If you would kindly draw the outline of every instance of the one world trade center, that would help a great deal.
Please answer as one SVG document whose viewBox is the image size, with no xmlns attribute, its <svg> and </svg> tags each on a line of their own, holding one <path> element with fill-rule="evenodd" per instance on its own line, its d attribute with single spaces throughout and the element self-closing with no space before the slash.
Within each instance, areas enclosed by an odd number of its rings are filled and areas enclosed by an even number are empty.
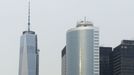
<svg viewBox="0 0 134 75">
<path fill-rule="evenodd" d="M 28 23 L 28 30 L 23 32 L 22 37 L 21 35 L 20 46 L 20 51 L 19 66 L 19 75 L 39 75 L 39 51 L 37 45 L 37 36 L 34 31 L 31 31 L 30 28 L 30 1 L 29 4 L 29 8 Z"/>
</svg>

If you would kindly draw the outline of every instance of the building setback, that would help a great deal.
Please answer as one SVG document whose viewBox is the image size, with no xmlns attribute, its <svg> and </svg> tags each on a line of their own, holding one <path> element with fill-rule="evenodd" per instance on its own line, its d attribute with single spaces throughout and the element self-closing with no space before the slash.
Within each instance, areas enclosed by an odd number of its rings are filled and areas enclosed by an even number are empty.
<svg viewBox="0 0 134 75">
<path fill-rule="evenodd" d="M 121 44 L 115 48 L 114 47 L 113 56 L 113 75 L 134 75 L 134 40 L 123 40 Z"/>
<path fill-rule="evenodd" d="M 100 75 L 112 75 L 112 47 L 100 47 Z"/>
<path fill-rule="evenodd" d="M 99 32 L 98 28 L 94 27 L 92 23 L 88 21 L 81 21 L 77 24 L 76 28 L 73 28 L 67 31 L 66 48 L 66 75 L 99 75 Z"/>
</svg>

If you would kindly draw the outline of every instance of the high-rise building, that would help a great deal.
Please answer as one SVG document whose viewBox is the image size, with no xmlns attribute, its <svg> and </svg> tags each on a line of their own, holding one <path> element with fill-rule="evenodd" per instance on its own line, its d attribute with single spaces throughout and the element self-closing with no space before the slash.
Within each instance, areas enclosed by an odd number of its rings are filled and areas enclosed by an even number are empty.
<svg viewBox="0 0 134 75">
<path fill-rule="evenodd" d="M 81 21 L 77 24 L 76 28 L 71 28 L 73 29 L 68 30 L 67 34 L 66 45 L 66 75 L 99 75 L 99 32 L 98 28 L 93 26 L 93 23 L 90 22 L 85 20 L 86 21 Z"/>
<path fill-rule="evenodd" d="M 61 69 L 62 75 L 66 75 L 66 46 L 65 46 L 62 51 L 62 66 L 61 64 L 62 68 Z"/>
<path fill-rule="evenodd" d="M 28 24 L 28 30 L 23 32 L 23 35 L 21 36 L 20 45 L 20 52 L 19 67 L 19 75 L 39 75 L 39 55 L 38 51 L 37 47 L 38 49 L 37 44 L 37 36 L 34 31 L 31 31 L 30 28 L 30 7 L 29 5 L 29 9 Z M 30 6 L 30 1 L 29 4 Z"/>
<path fill-rule="evenodd" d="M 100 75 L 112 75 L 112 47 L 100 47 Z"/>
<path fill-rule="evenodd" d="M 134 75 L 134 40 L 123 40 L 121 44 L 115 48 L 114 47 L 113 56 L 113 75 Z"/>
<path fill-rule="evenodd" d="M 38 72 L 39 58 L 37 46 L 37 34 L 36 36 L 35 32 L 31 31 L 24 31 L 22 37 L 21 35 L 20 48 L 20 54 L 19 69 L 19 75 L 38 75 Z"/>
</svg>

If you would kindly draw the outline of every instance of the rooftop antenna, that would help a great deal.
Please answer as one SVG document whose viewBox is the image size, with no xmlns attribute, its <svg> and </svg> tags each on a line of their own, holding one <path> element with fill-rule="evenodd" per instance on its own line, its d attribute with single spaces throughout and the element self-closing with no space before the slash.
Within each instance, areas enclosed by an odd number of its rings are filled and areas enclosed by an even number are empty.
<svg viewBox="0 0 134 75">
<path fill-rule="evenodd" d="M 31 13 L 30 10 L 31 12 L 30 5 L 30 0 L 29 0 L 28 5 L 28 31 L 30 31 L 30 27 L 31 23 L 30 21 L 31 15 L 30 17 Z"/>
<path fill-rule="evenodd" d="M 86 22 L 86 19 L 88 18 L 84 17 L 84 22 Z"/>
</svg>

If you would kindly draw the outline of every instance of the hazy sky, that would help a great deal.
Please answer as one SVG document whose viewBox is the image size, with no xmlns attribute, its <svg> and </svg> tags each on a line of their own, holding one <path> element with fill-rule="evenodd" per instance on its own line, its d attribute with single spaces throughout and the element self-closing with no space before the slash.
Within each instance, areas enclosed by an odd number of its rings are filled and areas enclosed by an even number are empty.
<svg viewBox="0 0 134 75">
<path fill-rule="evenodd" d="M 76 26 L 76 22 L 83 19 L 86 15 L 87 19 L 91 21 L 95 24 L 93 25 L 100 28 L 100 45 L 105 46 L 110 46 L 114 47 L 121 43 L 119 42 L 124 39 L 134 39 L 134 0 L 31 0 L 32 2 L 31 8 L 32 6 L 31 12 L 32 30 L 36 31 L 38 35 L 38 47 L 40 50 L 40 75 L 61 75 L 61 51 L 65 45 L 66 39 L 66 32 L 67 30 Z M 27 26 L 27 0 L 0 0 L 0 37 L 0 75 L 18 75 L 19 56 L 20 38 L 22 31 L 26 30 Z"/>
</svg>

